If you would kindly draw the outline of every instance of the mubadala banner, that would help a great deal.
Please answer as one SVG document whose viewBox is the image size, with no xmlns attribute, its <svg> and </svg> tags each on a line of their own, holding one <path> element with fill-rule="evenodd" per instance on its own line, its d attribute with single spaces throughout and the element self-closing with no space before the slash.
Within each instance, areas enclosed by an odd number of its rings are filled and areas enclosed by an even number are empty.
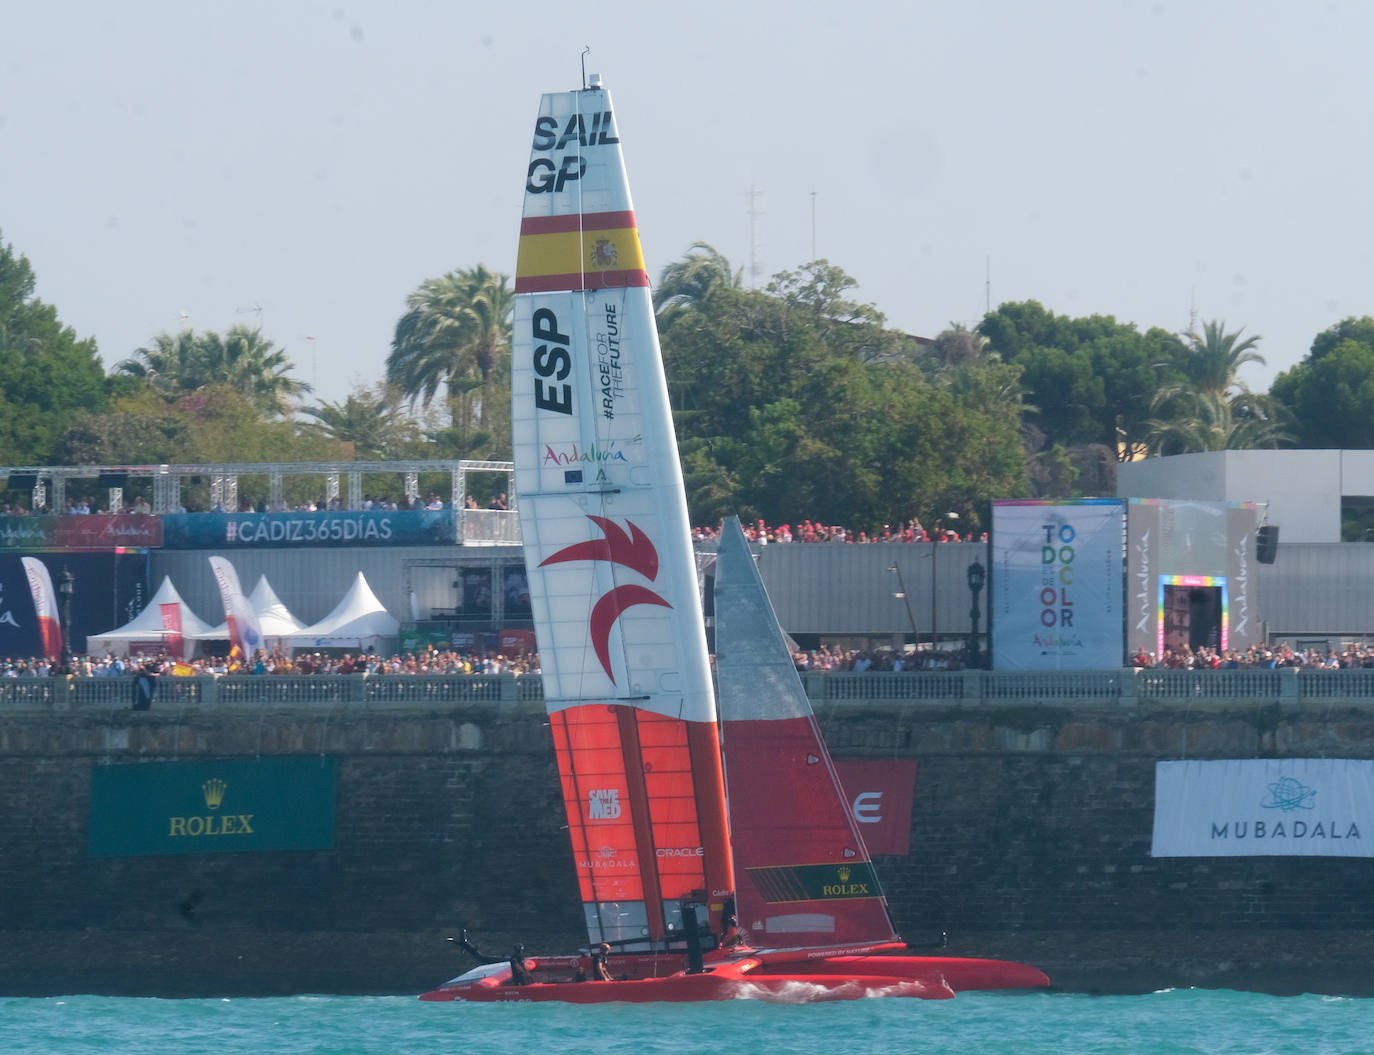
<svg viewBox="0 0 1374 1055">
<path fill-rule="evenodd" d="M 1291 855 L 1374 857 L 1374 760 L 1309 758 L 1158 762 L 1156 768 L 1156 796 L 1152 854 L 1156 857 Z"/>
</svg>

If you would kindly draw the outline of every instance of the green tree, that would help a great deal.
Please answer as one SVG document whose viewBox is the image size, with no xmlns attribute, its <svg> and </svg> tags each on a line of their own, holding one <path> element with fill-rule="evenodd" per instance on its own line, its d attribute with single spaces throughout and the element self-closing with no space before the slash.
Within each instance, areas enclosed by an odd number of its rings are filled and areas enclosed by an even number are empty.
<svg viewBox="0 0 1374 1055">
<path fill-rule="evenodd" d="M 398 321 L 387 365 L 387 381 L 403 390 L 407 397 L 428 404 L 442 385 L 453 388 L 473 380 L 484 384 L 503 357 L 509 357 L 512 297 L 506 276 L 490 272 L 482 264 L 425 281 L 408 298 L 408 312 Z"/>
<path fill-rule="evenodd" d="M 452 417 L 452 427 L 436 435 L 436 441 L 458 457 L 509 457 L 510 365 L 511 318 L 514 300 L 506 277 L 479 265 L 427 280 L 408 297 L 408 309 L 397 324 L 386 366 L 386 381 L 399 389 L 411 402 L 427 407 L 443 387 Z"/>
<path fill-rule="evenodd" d="M 698 242 L 692 244 L 683 258 L 666 266 L 654 291 L 653 301 L 660 329 L 669 327 L 678 313 L 696 309 L 707 302 L 718 290 L 742 290 L 742 270 L 732 270 L 728 260 L 715 248 L 706 243 Z"/>
<path fill-rule="evenodd" d="M 284 351 L 265 338 L 260 329 L 239 325 L 230 328 L 222 338 L 214 334 L 206 334 L 207 352 L 213 383 L 226 384 L 245 395 L 253 406 L 269 414 L 282 415 L 288 412 L 299 398 L 313 390 L 310 384 L 289 376 L 293 363 Z"/>
<path fill-rule="evenodd" d="M 1079 449 L 1096 446 L 1125 452 L 1144 443 L 1152 416 L 1151 401 L 1156 390 L 1185 378 L 1179 362 L 1184 348 L 1173 335 L 1155 327 L 1144 333 L 1107 315 L 1076 319 L 1051 313 L 1035 301 L 1004 304 L 983 319 L 976 331 L 987 340 L 987 351 L 1021 368 L 1027 404 L 1026 422 L 1039 430 L 1048 446 L 1061 445 L 1069 456 L 1077 458 Z"/>
<path fill-rule="evenodd" d="M 1366 449 L 1374 446 L 1374 320 L 1350 318 L 1323 332 L 1313 342 L 1311 353 L 1302 361 L 1278 376 L 1270 388 L 1270 395 L 1291 413 L 1297 446 L 1307 448 Z"/>
<path fill-rule="evenodd" d="M 1265 365 L 1265 358 L 1256 351 L 1260 338 L 1254 335 L 1241 341 L 1241 331 L 1227 333 L 1224 322 L 1213 320 L 1204 323 L 1202 335 L 1190 331 L 1180 342 L 1184 352 L 1178 362 L 1187 378 L 1183 383 L 1186 387 L 1206 395 L 1228 398 L 1249 389 L 1239 377 L 1240 368 L 1248 364 Z"/>
<path fill-rule="evenodd" d="M 1183 379 L 1157 388 L 1150 406 L 1159 415 L 1149 423 L 1149 449 L 1158 454 L 1275 447 L 1287 438 L 1284 409 L 1267 395 L 1252 393 L 1238 375 L 1241 368 L 1249 364 L 1264 365 L 1265 359 L 1256 351 L 1258 336 L 1241 339 L 1241 331 L 1227 332 L 1222 321 L 1205 322 L 1202 333 L 1190 332 L 1177 342 L 1183 351 L 1177 361 L 1184 374 Z"/>
<path fill-rule="evenodd" d="M 1357 318 L 1352 316 L 1345 319 L 1317 335 L 1312 344 L 1307 358 L 1314 363 L 1347 341 L 1352 341 L 1374 349 L 1374 318 L 1367 316 Z"/>
<path fill-rule="evenodd" d="M 1272 401 L 1250 393 L 1237 393 L 1229 398 L 1209 392 L 1183 392 L 1174 394 L 1159 393 L 1160 406 L 1167 404 L 1171 411 L 1170 415 L 1153 423 L 1149 439 L 1150 453 L 1161 455 L 1207 451 L 1270 448 L 1277 447 L 1288 435 Z"/>
<path fill-rule="evenodd" d="M 188 329 L 172 334 L 164 332 L 155 336 L 149 344 L 115 366 L 116 373 L 139 379 L 169 401 L 211 385 L 224 385 L 243 393 L 252 405 L 266 415 L 287 414 L 294 400 L 311 390 L 311 386 L 290 376 L 292 364 L 284 351 L 265 338 L 259 329 L 237 324 L 222 336 L 209 330 L 199 335 Z"/>
<path fill-rule="evenodd" d="M 35 278 L 28 260 L 0 239 L 0 465 L 45 465 L 52 461 L 58 437 L 83 413 L 103 407 L 107 397 L 103 371 L 93 339 L 78 340 L 73 330 L 59 322 L 55 308 L 35 298 Z"/>
<path fill-rule="evenodd" d="M 393 387 L 381 384 L 350 393 L 342 403 L 322 402 L 316 406 L 305 408 L 304 413 L 317 420 L 304 424 L 303 429 L 351 446 L 356 460 L 385 460 L 419 456 L 425 441 L 421 423 L 404 411 L 404 395 Z"/>
<path fill-rule="evenodd" d="M 735 274 L 721 256 L 694 246 L 695 267 L 665 271 L 665 277 L 710 274 L 714 280 L 660 285 L 665 360 L 693 518 L 703 524 L 729 512 L 778 522 L 809 518 L 866 529 L 927 513 L 940 502 L 972 512 L 993 495 L 1024 490 L 1024 458 L 1019 439 L 1019 371 L 999 363 L 973 364 L 932 381 L 915 360 L 913 340 L 882 330 L 880 313 L 852 298 L 853 279 L 824 261 L 778 275 L 765 291 L 744 290 L 724 277 Z M 874 354 L 882 348 L 901 348 L 900 354 Z"/>
</svg>

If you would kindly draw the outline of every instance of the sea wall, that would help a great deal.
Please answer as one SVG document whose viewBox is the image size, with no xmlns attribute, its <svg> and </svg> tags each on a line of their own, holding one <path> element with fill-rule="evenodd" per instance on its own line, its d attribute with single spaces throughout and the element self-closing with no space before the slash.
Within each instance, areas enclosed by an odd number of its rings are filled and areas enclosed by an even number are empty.
<svg viewBox="0 0 1374 1055">
<path fill-rule="evenodd" d="M 534 949 L 564 950 L 585 941 L 546 719 L 539 704 L 503 700 L 373 712 L 333 708 L 4 711 L 0 723 L 0 994 L 100 993 L 162 995 L 419 992 L 468 966 L 443 939 L 465 923 L 478 941 L 501 952 L 518 939 Z M 918 766 L 909 855 L 877 860 L 900 930 L 913 942 L 949 933 L 951 954 L 1017 958 L 1043 967 L 1062 988 L 1118 993 L 1190 985 L 1374 995 L 1374 904 L 1368 896 L 1374 859 L 1321 857 L 1151 858 L 1155 764 L 1162 759 L 1249 757 L 1374 757 L 1374 707 L 1328 699 L 1317 706 L 966 706 L 856 701 L 822 705 L 817 714 L 836 758 L 912 758 Z M 92 848 L 119 844 L 120 815 L 91 801 L 103 768 L 161 762 L 229 762 L 261 758 L 318 761 L 335 796 L 329 848 L 95 856 Z"/>
</svg>

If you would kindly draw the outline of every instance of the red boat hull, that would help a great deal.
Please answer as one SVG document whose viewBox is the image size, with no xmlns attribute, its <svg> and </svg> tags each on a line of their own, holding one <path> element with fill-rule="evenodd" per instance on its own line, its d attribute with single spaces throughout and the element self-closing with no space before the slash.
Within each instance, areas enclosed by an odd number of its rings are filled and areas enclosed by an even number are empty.
<svg viewBox="0 0 1374 1055">
<path fill-rule="evenodd" d="M 511 986 L 508 966 L 473 981 L 457 979 L 421 996 L 426 1001 L 557 1001 L 583 1004 L 617 1002 L 696 1002 L 743 999 L 798 1003 L 894 996 L 928 999 L 949 999 L 959 991 L 1045 987 L 1050 981 L 1040 970 L 1018 963 L 997 960 L 893 955 L 844 955 L 807 959 L 796 954 L 761 954 L 708 963 L 701 973 L 676 972 L 657 977 L 628 977 L 613 981 L 569 981 L 582 961 L 567 957 L 540 960 L 534 968 L 535 982 L 521 986 Z M 636 966 L 628 962 L 611 963 L 613 973 Z"/>
</svg>

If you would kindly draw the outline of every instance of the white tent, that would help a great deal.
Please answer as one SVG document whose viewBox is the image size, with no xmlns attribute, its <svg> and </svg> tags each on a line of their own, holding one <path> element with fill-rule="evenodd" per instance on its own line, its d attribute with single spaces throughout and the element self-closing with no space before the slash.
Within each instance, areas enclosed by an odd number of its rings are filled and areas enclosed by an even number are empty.
<svg viewBox="0 0 1374 1055">
<path fill-rule="evenodd" d="M 249 603 L 258 618 L 259 627 L 266 642 L 269 646 L 279 640 L 289 646 L 288 638 L 304 629 L 304 624 L 291 613 L 275 593 L 265 575 L 262 575 L 248 599 Z M 227 619 L 211 631 L 211 639 L 229 640 Z"/>
<path fill-rule="evenodd" d="M 111 652 L 121 655 L 136 644 L 151 646 L 164 645 L 177 636 L 184 640 L 183 655 L 188 657 L 195 652 L 195 642 L 213 639 L 217 636 L 215 630 L 197 616 L 182 599 L 169 577 L 164 577 L 159 589 L 144 609 L 133 620 L 121 627 L 101 634 L 87 635 L 87 653 L 95 655 Z M 176 606 L 173 620 L 164 619 L 164 606 Z M 179 621 L 180 631 L 174 628 Z"/>
<path fill-rule="evenodd" d="M 371 647 L 379 650 L 395 641 L 399 634 L 399 621 L 388 613 L 368 585 L 363 574 L 359 572 L 350 590 L 331 613 L 315 624 L 283 638 L 283 644 L 295 649 L 326 647 L 363 649 Z"/>
</svg>

